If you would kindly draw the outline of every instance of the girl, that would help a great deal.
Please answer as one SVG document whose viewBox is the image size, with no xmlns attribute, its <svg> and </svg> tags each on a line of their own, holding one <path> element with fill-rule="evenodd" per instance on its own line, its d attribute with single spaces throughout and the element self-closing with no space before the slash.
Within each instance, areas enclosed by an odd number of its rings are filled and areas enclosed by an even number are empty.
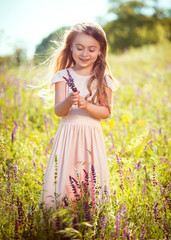
<svg viewBox="0 0 171 240">
<path fill-rule="evenodd" d="M 79 23 L 70 29 L 66 37 L 64 45 L 62 49 L 56 57 L 54 70 L 55 72 L 51 82 L 51 87 L 55 92 L 55 101 L 54 110 L 56 115 L 62 118 L 58 129 L 55 136 L 49 160 L 44 177 L 44 184 L 41 191 L 40 202 L 46 203 L 51 207 L 55 207 L 55 192 L 60 203 L 66 195 L 69 199 L 75 199 L 76 191 L 74 195 L 71 185 L 72 181 L 78 180 L 78 174 L 80 182 L 85 179 L 85 173 L 88 178 L 93 170 L 98 177 L 101 197 L 107 187 L 109 193 L 109 173 L 102 130 L 100 124 L 100 120 L 108 118 L 111 112 L 111 105 L 112 91 L 116 91 L 119 86 L 119 82 L 111 77 L 110 69 L 106 60 L 107 48 L 107 42 L 105 34 L 103 30 L 98 24 L 92 23 Z M 57 166 L 55 175 L 55 157 L 57 154 Z M 57 182 L 55 185 L 55 177 Z"/>
</svg>

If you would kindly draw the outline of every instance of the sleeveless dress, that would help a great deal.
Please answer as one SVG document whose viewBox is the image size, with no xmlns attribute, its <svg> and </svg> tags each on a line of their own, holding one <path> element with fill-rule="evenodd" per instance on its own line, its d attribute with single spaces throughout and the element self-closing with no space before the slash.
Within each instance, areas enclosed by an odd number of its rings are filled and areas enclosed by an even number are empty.
<svg viewBox="0 0 171 240">
<path fill-rule="evenodd" d="M 71 178 L 78 180 L 78 175 L 80 181 L 85 180 L 85 172 L 89 178 L 92 171 L 92 165 L 94 168 L 95 173 L 99 183 L 101 195 L 106 187 L 108 192 L 110 191 L 109 178 L 109 173 L 103 135 L 99 119 L 92 117 L 86 110 L 80 109 L 74 104 L 70 109 L 67 115 L 63 116 L 61 120 L 55 136 L 48 163 L 46 169 L 42 188 L 39 203 L 44 203 L 51 207 L 55 208 L 54 193 L 58 193 L 58 201 L 61 202 L 63 197 L 67 196 L 70 199 L 76 199 L 71 184 Z M 76 73 L 72 68 L 68 68 L 69 71 L 74 80 L 74 84 L 79 91 L 81 96 L 85 97 L 89 92 L 87 88 L 87 82 L 91 76 L 82 76 Z M 50 87 L 54 90 L 54 86 L 56 82 L 65 81 L 64 77 L 69 78 L 66 69 L 57 72 L 52 79 Z M 119 82 L 115 79 L 113 80 L 106 74 L 106 82 L 108 86 L 112 91 L 116 91 L 119 87 Z M 92 84 L 92 96 L 87 100 L 90 100 L 96 90 L 96 80 L 94 80 Z M 66 84 L 66 98 L 71 91 L 72 91 Z M 57 156 L 57 164 L 55 164 L 55 156 Z M 56 177 L 56 183 L 55 183 L 55 175 Z"/>
</svg>

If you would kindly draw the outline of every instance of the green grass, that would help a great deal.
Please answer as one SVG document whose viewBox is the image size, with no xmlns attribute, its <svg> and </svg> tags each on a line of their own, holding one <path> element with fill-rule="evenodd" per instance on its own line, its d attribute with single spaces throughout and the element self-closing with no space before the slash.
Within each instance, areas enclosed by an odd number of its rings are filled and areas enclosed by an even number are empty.
<svg viewBox="0 0 171 240">
<path fill-rule="evenodd" d="M 93 210 L 93 199 L 89 197 L 89 205 L 88 210 L 91 218 L 86 219 L 84 210 L 85 198 L 79 201 L 74 208 L 69 206 L 58 209 L 53 216 L 57 223 L 58 228 L 54 229 L 50 221 L 51 213 L 40 209 L 38 203 L 44 171 L 47 164 L 52 145 L 52 138 L 55 134 L 60 121 L 55 115 L 53 109 L 44 108 L 44 102 L 36 94 L 36 90 L 29 90 L 25 88 L 29 81 L 25 78 L 30 70 L 30 66 L 22 66 L 18 68 L 2 69 L 0 76 L 0 185 L 0 209 L 1 213 L 0 224 L 0 239 L 63 239 L 64 234 L 71 239 L 169 239 L 171 235 L 171 213 L 169 209 L 171 205 L 171 172 L 170 153 L 171 149 L 170 136 L 170 97 L 169 93 L 171 82 L 171 43 L 166 42 L 153 46 L 146 46 L 140 49 L 131 49 L 119 56 L 109 55 L 109 61 L 113 75 L 120 83 L 120 89 L 114 94 L 112 115 L 109 119 L 101 121 L 106 147 L 110 172 L 111 189 L 112 193 L 111 202 L 97 206 Z M 12 132 L 14 128 L 14 120 L 18 125 L 14 140 L 12 142 Z"/>
</svg>

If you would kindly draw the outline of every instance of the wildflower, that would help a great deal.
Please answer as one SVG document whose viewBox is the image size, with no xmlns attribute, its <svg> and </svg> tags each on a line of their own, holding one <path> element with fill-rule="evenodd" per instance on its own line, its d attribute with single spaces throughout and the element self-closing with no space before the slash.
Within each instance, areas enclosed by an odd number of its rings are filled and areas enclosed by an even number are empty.
<svg viewBox="0 0 171 240">
<path fill-rule="evenodd" d="M 155 169 L 156 165 L 153 165 L 153 186 L 156 186 L 158 184 L 155 178 Z"/>
<path fill-rule="evenodd" d="M 115 121 L 113 119 L 109 119 L 107 122 L 107 125 L 109 125 L 109 128 L 112 129 L 115 127 Z"/>
<path fill-rule="evenodd" d="M 140 170 L 140 165 L 141 161 L 140 160 L 136 166 L 136 169 L 139 170 Z"/>
<path fill-rule="evenodd" d="M 10 193 L 11 187 L 10 189 L 11 184 L 10 179 L 10 170 L 8 168 L 7 173 L 7 180 L 8 178 L 7 183 L 7 193 Z"/>
<path fill-rule="evenodd" d="M 164 141 L 167 146 L 167 138 L 165 133 L 164 135 Z"/>
<path fill-rule="evenodd" d="M 121 119 L 123 123 L 131 123 L 133 118 L 131 114 L 127 113 L 129 114 L 125 114 L 121 116 Z"/>
<path fill-rule="evenodd" d="M 78 187 L 77 182 L 73 177 L 69 176 L 70 184 L 72 188 L 72 189 L 77 201 L 81 199 L 78 197 L 80 197 L 78 193 L 77 194 L 77 190 L 74 184 L 74 181 Z"/>
<path fill-rule="evenodd" d="M 153 210 L 154 214 L 156 220 L 157 217 L 157 207 L 159 203 L 157 202 L 154 207 L 153 209 L 155 210 Z"/>
<path fill-rule="evenodd" d="M 100 222 L 100 228 L 106 227 L 105 218 L 105 214 L 103 212 Z"/>
<path fill-rule="evenodd" d="M 12 144 L 14 142 L 17 130 L 18 126 L 17 122 L 14 120 L 13 121 L 15 126 L 14 127 L 12 131 L 12 137 L 11 135 Z"/>
<path fill-rule="evenodd" d="M 90 214 L 89 206 L 88 201 L 84 201 L 83 203 L 84 209 L 85 214 L 84 217 L 86 221 L 90 220 L 91 217 Z"/>
<path fill-rule="evenodd" d="M 121 218 L 120 214 L 117 214 L 115 224 L 116 233 L 116 237 L 119 236 L 121 224 L 120 226 L 120 218 Z"/>
<path fill-rule="evenodd" d="M 130 240 L 128 239 L 130 239 L 130 235 L 129 230 L 128 228 L 124 228 L 123 231 L 123 240 L 126 239 Z"/>
<path fill-rule="evenodd" d="M 96 194 L 95 189 L 96 179 L 96 175 L 95 170 L 93 164 L 91 167 L 91 186 L 92 190 L 91 188 L 92 192 L 92 215 L 95 216 L 96 201 Z"/>
<path fill-rule="evenodd" d="M 148 141 L 144 148 L 143 152 L 145 152 L 147 148 L 147 146 L 154 140 L 152 139 Z"/>
<path fill-rule="evenodd" d="M 142 228 L 141 234 L 140 238 L 143 239 L 144 239 L 145 231 L 145 225 L 143 223 Z"/>
<path fill-rule="evenodd" d="M 144 126 L 146 123 L 146 121 L 144 120 L 139 120 L 138 123 L 139 126 Z"/>
<path fill-rule="evenodd" d="M 68 76 L 68 80 L 67 78 L 63 76 L 63 77 L 66 81 L 67 85 L 70 87 L 73 92 L 77 92 L 78 91 L 76 87 L 75 88 L 74 80 L 71 75 L 69 71 L 70 70 L 67 70 Z"/>
</svg>

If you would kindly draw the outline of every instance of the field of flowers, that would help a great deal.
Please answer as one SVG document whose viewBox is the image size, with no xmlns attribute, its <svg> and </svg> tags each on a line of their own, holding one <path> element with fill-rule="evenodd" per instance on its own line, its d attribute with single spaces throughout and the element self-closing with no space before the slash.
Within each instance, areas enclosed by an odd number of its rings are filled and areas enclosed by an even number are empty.
<svg viewBox="0 0 171 240">
<path fill-rule="evenodd" d="M 120 89 L 114 94 L 112 115 L 109 119 L 101 121 L 104 134 L 110 172 L 111 190 L 111 201 L 101 205 L 97 204 L 98 196 L 93 199 L 90 195 L 87 200 L 84 196 L 78 201 L 71 205 L 66 203 L 53 213 L 38 204 L 44 174 L 55 135 L 60 119 L 56 117 L 52 108 L 44 108 L 44 101 L 36 95 L 36 90 L 28 90 L 26 75 L 32 69 L 30 65 L 7 69 L 3 68 L 0 74 L 0 217 L 0 239 L 6 240 L 13 239 L 43 240 L 64 239 L 124 239 L 171 239 L 171 164 L 170 160 L 171 146 L 170 137 L 171 129 L 169 125 L 170 121 L 171 105 L 169 90 L 171 86 L 171 43 L 166 42 L 155 46 L 147 46 L 140 49 L 131 49 L 120 55 L 108 57 L 114 77 L 120 82 Z M 98 191 L 97 182 L 93 174 L 94 191 Z"/>
</svg>

